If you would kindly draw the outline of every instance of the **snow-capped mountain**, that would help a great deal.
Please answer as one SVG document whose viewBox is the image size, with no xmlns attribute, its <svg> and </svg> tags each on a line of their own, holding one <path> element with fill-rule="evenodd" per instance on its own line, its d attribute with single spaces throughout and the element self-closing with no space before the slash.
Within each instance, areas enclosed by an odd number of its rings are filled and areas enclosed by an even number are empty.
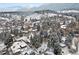
<svg viewBox="0 0 79 59">
<path fill-rule="evenodd" d="M 37 7 L 37 4 L 33 6 L 32 5 L 30 6 L 25 5 L 27 6 L 14 6 L 3 9 L 0 9 L 0 11 L 31 11 L 44 10 L 53 10 L 57 11 L 68 10 L 79 10 L 79 6 L 78 8 L 79 4 L 79 3 L 45 3 L 41 5 L 40 6 L 38 2 L 39 7 L 38 5 Z M 35 6 L 35 7 L 34 8 L 34 6 Z"/>
<path fill-rule="evenodd" d="M 39 7 L 35 8 L 31 8 L 34 10 L 43 10 L 41 9 L 45 10 L 43 9 L 47 10 L 45 9 L 53 10 L 57 11 L 67 9 L 79 9 L 78 5 L 79 7 L 79 4 L 77 3 L 51 3 L 47 4 L 44 4 Z"/>
</svg>

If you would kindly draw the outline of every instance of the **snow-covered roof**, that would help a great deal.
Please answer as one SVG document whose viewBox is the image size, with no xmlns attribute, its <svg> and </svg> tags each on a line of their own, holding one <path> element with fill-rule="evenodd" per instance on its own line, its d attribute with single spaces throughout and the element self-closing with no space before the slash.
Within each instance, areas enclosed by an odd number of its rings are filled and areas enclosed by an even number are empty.
<svg viewBox="0 0 79 59">
<path fill-rule="evenodd" d="M 14 53 L 19 52 L 22 46 L 23 47 L 28 45 L 26 43 L 22 41 L 17 41 L 19 42 L 14 42 L 12 46 L 11 47 L 11 48 L 13 52 Z"/>
<path fill-rule="evenodd" d="M 25 36 L 22 37 L 15 40 L 18 40 L 16 41 L 23 40 L 27 42 L 30 42 L 30 40 Z"/>
<path fill-rule="evenodd" d="M 61 28 L 66 29 L 66 25 L 61 25 Z"/>
</svg>

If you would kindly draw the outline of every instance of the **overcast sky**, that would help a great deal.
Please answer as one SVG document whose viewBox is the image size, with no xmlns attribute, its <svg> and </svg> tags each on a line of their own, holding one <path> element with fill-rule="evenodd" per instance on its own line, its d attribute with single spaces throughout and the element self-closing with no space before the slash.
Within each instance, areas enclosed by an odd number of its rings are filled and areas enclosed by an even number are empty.
<svg viewBox="0 0 79 59">
<path fill-rule="evenodd" d="M 28 8 L 37 7 L 43 4 L 44 3 L 40 4 L 42 3 L 0 3 L 0 9 L 12 8 L 19 7 L 24 7 Z"/>
</svg>

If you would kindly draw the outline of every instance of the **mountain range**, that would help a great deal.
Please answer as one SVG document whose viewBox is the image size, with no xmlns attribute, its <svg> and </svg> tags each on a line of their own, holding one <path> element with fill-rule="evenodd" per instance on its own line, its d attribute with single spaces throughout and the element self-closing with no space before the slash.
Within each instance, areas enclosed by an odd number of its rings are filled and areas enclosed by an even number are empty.
<svg viewBox="0 0 79 59">
<path fill-rule="evenodd" d="M 10 11 L 10 10 L 15 11 L 31 11 L 44 10 L 49 10 L 60 11 L 65 10 L 72 9 L 76 10 L 74 9 L 79 10 L 79 3 L 43 3 L 45 4 L 38 6 L 40 7 L 36 7 L 28 8 L 29 7 L 16 6 L 4 9 L 7 11 L 7 10 Z M 39 4 L 39 3 L 38 2 L 38 4 Z"/>
</svg>

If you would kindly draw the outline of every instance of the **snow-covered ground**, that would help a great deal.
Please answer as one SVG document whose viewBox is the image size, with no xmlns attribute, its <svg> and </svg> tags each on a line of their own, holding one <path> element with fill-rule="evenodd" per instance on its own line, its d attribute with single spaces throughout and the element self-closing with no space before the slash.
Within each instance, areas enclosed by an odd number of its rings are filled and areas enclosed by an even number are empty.
<svg viewBox="0 0 79 59">
<path fill-rule="evenodd" d="M 57 11 L 60 13 L 79 13 L 79 10 L 64 10 L 62 11 Z"/>
<path fill-rule="evenodd" d="M 40 45 L 42 46 L 38 48 L 38 53 L 39 51 L 44 52 L 47 48 L 47 42 L 44 42 Z"/>
<path fill-rule="evenodd" d="M 4 49 L 6 47 L 3 42 L 0 42 L 0 51 Z"/>
</svg>

